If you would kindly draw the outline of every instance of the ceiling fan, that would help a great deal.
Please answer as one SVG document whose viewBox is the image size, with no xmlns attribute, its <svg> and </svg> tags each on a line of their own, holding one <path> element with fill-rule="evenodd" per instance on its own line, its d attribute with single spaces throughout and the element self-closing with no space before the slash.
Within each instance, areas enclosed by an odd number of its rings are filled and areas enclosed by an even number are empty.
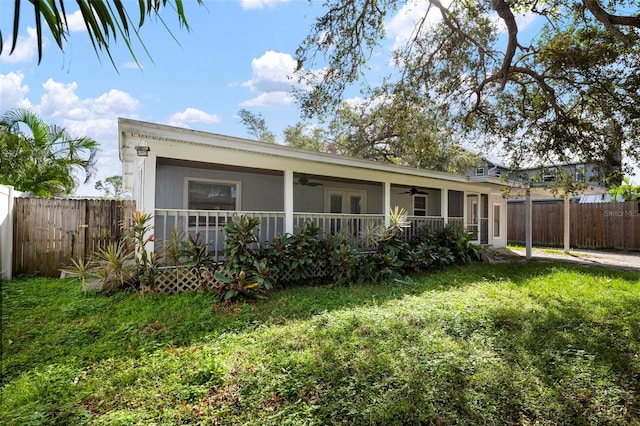
<svg viewBox="0 0 640 426">
<path fill-rule="evenodd" d="M 415 187 L 413 187 L 408 190 L 409 191 L 400 192 L 400 194 L 409 194 L 413 196 L 414 195 L 418 194 L 423 195 L 427 195 L 428 193 L 428 192 L 420 190 Z"/>
<path fill-rule="evenodd" d="M 297 184 L 305 186 L 313 186 L 311 187 L 317 186 L 321 186 L 322 184 L 323 183 L 316 182 L 312 182 L 304 175 L 300 177 L 296 183 Z"/>
</svg>

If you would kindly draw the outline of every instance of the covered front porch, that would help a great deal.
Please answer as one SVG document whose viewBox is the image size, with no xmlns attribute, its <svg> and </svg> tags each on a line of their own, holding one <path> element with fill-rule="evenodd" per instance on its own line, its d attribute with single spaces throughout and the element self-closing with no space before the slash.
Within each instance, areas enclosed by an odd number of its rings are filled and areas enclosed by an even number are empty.
<svg viewBox="0 0 640 426">
<path fill-rule="evenodd" d="M 159 249 L 170 239 L 175 230 L 182 235 L 199 233 L 213 259 L 220 260 L 224 249 L 224 225 L 236 214 L 258 219 L 260 224 L 255 233 L 261 242 L 270 242 L 279 234 L 294 233 L 304 224 L 310 222 L 320 229 L 321 237 L 338 234 L 353 242 L 360 249 L 369 249 L 362 237 L 371 228 L 390 224 L 390 210 L 396 207 L 404 209 L 408 215 L 403 235 L 408 241 L 424 227 L 432 231 L 440 230 L 446 225 L 464 228 L 476 237 L 476 243 L 489 244 L 488 207 L 489 194 L 437 187 L 438 181 L 424 181 L 422 186 L 410 186 L 401 184 L 286 171 L 278 172 L 253 168 L 165 159 L 156 160 L 156 207 L 154 211 L 156 244 Z"/>
</svg>

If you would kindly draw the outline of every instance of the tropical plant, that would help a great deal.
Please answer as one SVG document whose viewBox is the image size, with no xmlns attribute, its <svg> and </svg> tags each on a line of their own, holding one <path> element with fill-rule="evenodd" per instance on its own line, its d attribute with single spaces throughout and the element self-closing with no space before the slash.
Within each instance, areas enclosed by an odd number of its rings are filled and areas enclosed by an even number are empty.
<svg viewBox="0 0 640 426">
<path fill-rule="evenodd" d="M 313 223 L 309 221 L 300 226 L 295 234 L 277 235 L 272 242 L 271 249 L 270 264 L 275 270 L 279 271 L 278 276 L 283 280 L 287 277 L 294 283 L 298 284 L 313 281 L 316 275 L 318 265 L 326 261 L 325 249 L 319 238 L 321 229 Z"/>
<path fill-rule="evenodd" d="M 111 43 L 121 38 L 136 62 L 136 57 L 133 50 L 132 42 L 136 39 L 142 43 L 139 31 L 148 17 L 161 22 L 168 28 L 162 17 L 162 11 L 168 8 L 174 11 L 177 15 L 180 25 L 189 29 L 185 14 L 183 0 L 140 0 L 128 3 L 117 0 L 75 0 L 84 21 L 90 39 L 96 53 L 105 52 L 115 67 L 111 52 Z M 30 2 L 33 7 L 36 23 L 38 53 L 39 63 L 42 58 L 44 36 L 42 32 L 43 20 L 60 50 L 64 50 L 64 43 L 70 38 L 69 22 L 67 14 L 68 1 L 62 0 L 45 1 L 37 0 Z M 20 18 L 22 10 L 20 0 L 14 0 L 14 9 L 13 14 L 13 23 L 11 48 L 8 54 L 12 54 L 19 40 L 18 35 Z M 0 30 L 0 53 L 3 52 L 2 34 Z M 140 13 L 136 21 L 132 12 L 136 10 Z M 204 0 L 196 0 L 197 4 L 202 4 Z"/>
<path fill-rule="evenodd" d="M 611 197 L 614 201 L 625 201 L 640 200 L 640 185 L 634 185 L 631 181 L 630 176 L 625 176 L 622 181 L 621 185 L 614 185 L 609 189 L 609 193 Z"/>
<path fill-rule="evenodd" d="M 77 174 L 84 174 L 85 184 L 93 174 L 98 145 L 96 141 L 87 137 L 73 137 L 63 128 L 53 125 L 48 125 L 35 114 L 27 109 L 16 109 L 7 112 L 0 120 L 0 183 L 14 186 L 18 190 L 31 193 L 36 196 L 51 197 L 73 192 L 78 185 Z"/>
<path fill-rule="evenodd" d="M 223 300 L 229 300 L 241 296 L 259 296 L 273 287 L 270 271 L 267 259 L 258 257 L 261 252 L 254 229 L 261 223 L 258 219 L 240 215 L 234 214 L 223 230 L 225 237 L 225 250 L 226 258 L 223 269 L 215 272 L 217 297 Z"/>
<path fill-rule="evenodd" d="M 157 256 L 155 252 L 147 250 L 147 244 L 155 240 L 152 232 L 152 215 L 137 210 L 133 212 L 130 234 L 127 238 L 134 246 L 135 260 L 137 276 L 141 289 L 153 289 L 158 268 Z"/>
<path fill-rule="evenodd" d="M 197 232 L 194 236 L 191 232 L 187 234 L 188 239 L 180 241 L 179 257 L 183 261 L 182 265 L 189 268 L 193 269 L 197 278 L 201 285 L 205 284 L 203 270 L 211 269 L 213 266 L 213 262 L 209 256 L 207 248 L 208 244 L 204 242 L 200 232 Z"/>
<path fill-rule="evenodd" d="M 356 248 L 354 244 L 340 235 L 336 235 L 328 237 L 326 243 L 329 247 L 328 262 L 329 276 L 333 284 L 338 285 L 347 285 L 361 283 L 365 281 L 369 276 L 365 271 L 363 267 L 363 255 Z"/>
<path fill-rule="evenodd" d="M 96 265 L 94 269 L 95 274 L 102 279 L 102 290 L 113 291 L 122 289 L 126 284 L 136 288 L 137 282 L 136 277 L 137 273 L 134 259 L 135 253 L 129 247 L 125 240 L 120 240 L 119 242 L 107 244 L 107 247 L 98 249 L 96 253 Z"/>
<path fill-rule="evenodd" d="M 216 288 L 216 294 L 219 300 L 229 301 L 240 296 L 253 297 L 262 297 L 266 291 L 272 289 L 272 284 L 266 260 L 263 259 L 254 263 L 249 273 L 242 271 L 236 274 L 225 273 L 221 271 L 216 271 L 214 275 L 217 281 Z"/>
<path fill-rule="evenodd" d="M 463 263 L 468 263 L 474 261 L 478 261 L 482 259 L 480 246 L 472 243 L 477 237 L 477 233 L 470 233 L 462 233 L 458 238 L 456 242 L 456 246 L 455 255 L 457 260 Z"/>
<path fill-rule="evenodd" d="M 163 243 L 161 252 L 164 263 L 170 266 L 176 266 L 180 264 L 182 255 L 181 252 L 181 243 L 184 239 L 184 232 L 180 229 L 178 227 L 174 227 L 172 231 L 170 239 Z"/>
<path fill-rule="evenodd" d="M 94 266 L 93 261 L 91 258 L 85 260 L 84 256 L 78 256 L 77 258 L 71 260 L 71 264 L 63 269 L 62 271 L 80 280 L 83 292 L 87 293 L 87 280 L 93 277 L 97 277 L 93 271 Z"/>
<path fill-rule="evenodd" d="M 225 246 L 226 264 L 232 272 L 239 272 L 248 269 L 252 267 L 256 259 L 258 240 L 255 234 L 255 228 L 261 223 L 258 219 L 234 213 L 228 223 L 224 226 L 223 231 L 225 238 Z"/>
</svg>

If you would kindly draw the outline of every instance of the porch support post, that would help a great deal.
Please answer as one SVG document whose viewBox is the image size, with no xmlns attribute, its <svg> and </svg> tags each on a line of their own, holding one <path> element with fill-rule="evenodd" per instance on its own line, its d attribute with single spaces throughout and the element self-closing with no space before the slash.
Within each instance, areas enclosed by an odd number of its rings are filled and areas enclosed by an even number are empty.
<svg viewBox="0 0 640 426">
<path fill-rule="evenodd" d="M 443 188 L 442 190 L 441 188 L 441 216 L 443 217 L 444 225 L 445 227 L 448 223 L 448 189 Z"/>
<path fill-rule="evenodd" d="M 526 192 L 525 213 L 525 233 L 526 259 L 531 261 L 532 255 L 532 202 L 529 188 Z"/>
<path fill-rule="evenodd" d="M 294 234 L 294 206 L 293 187 L 293 183 L 294 183 L 292 170 L 284 170 L 284 193 L 285 229 L 284 228 L 285 233 Z"/>
<path fill-rule="evenodd" d="M 383 199 L 383 203 L 384 223 L 385 227 L 390 227 L 390 221 L 391 199 L 391 184 L 388 180 L 384 182 Z"/>
<path fill-rule="evenodd" d="M 463 209 L 463 228 L 465 232 L 465 234 L 468 230 L 468 203 L 467 192 L 463 190 L 463 201 L 462 205 Z"/>
<path fill-rule="evenodd" d="M 139 183 L 140 193 L 139 191 L 136 210 L 142 210 L 147 214 L 152 215 L 149 225 L 151 226 L 148 235 L 144 236 L 147 238 L 154 233 L 155 225 L 155 206 L 156 184 L 156 155 L 149 151 L 148 157 L 138 157 L 138 166 L 139 170 L 138 175 L 141 179 Z M 154 244 L 153 239 L 145 245 L 148 251 L 154 251 Z"/>
<path fill-rule="evenodd" d="M 565 195 L 564 200 L 564 253 L 569 255 L 570 247 L 570 200 L 568 195 Z"/>
</svg>

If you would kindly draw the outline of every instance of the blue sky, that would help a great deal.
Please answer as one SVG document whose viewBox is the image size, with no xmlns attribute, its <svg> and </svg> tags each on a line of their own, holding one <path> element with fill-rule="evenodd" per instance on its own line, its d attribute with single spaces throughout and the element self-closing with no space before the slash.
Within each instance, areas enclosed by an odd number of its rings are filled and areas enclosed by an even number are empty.
<svg viewBox="0 0 640 426">
<path fill-rule="evenodd" d="M 67 1 L 71 35 L 62 53 L 47 32 L 42 62 L 38 64 L 32 11 L 27 1 L 24 5 L 16 51 L 9 57 L 7 45 L 0 58 L 0 113 L 20 106 L 31 109 L 47 122 L 65 127 L 73 135 L 93 137 L 101 144 L 96 177 L 77 191 L 77 195 L 99 195 L 94 188 L 95 181 L 121 172 L 117 149 L 117 117 L 125 117 L 242 137 L 249 137 L 236 114 L 242 108 L 262 114 L 271 130 L 281 139 L 283 129 L 300 121 L 300 115 L 291 93 L 294 80 L 290 79 L 295 65 L 293 56 L 298 45 L 307 36 L 315 18 L 324 12 L 320 2 L 303 0 L 232 0 L 206 1 L 204 7 L 186 0 L 186 13 L 191 31 L 179 28 L 174 12 L 167 10 L 163 15 L 177 41 L 169 34 L 161 23 L 149 21 L 141 29 L 141 36 L 152 58 L 147 57 L 141 45 L 134 45 L 140 67 L 136 65 L 123 42 L 112 44 L 112 53 L 117 71 L 106 55 L 96 56 L 81 19 L 71 8 L 76 3 Z M 371 80 L 386 72 L 391 49 L 403 40 L 413 28 L 414 17 L 423 13 L 427 3 L 417 0 L 414 6 L 401 9 L 386 21 L 387 40 L 371 59 Z M 13 1 L 1 0 L 0 23 L 5 39 L 10 39 Z M 533 21 L 523 16 L 519 21 L 522 30 Z M 133 17 L 137 12 L 137 2 L 130 1 Z"/>
<path fill-rule="evenodd" d="M 45 46 L 42 62 L 38 64 L 32 10 L 28 2 L 24 2 L 17 48 L 13 55 L 8 56 L 13 1 L 0 0 L 4 12 L 0 16 L 0 22 L 6 44 L 0 59 L 0 73 L 1 113 L 17 107 L 28 107 L 49 123 L 61 125 L 74 135 L 94 137 L 101 145 L 95 179 L 79 188 L 77 195 L 99 194 L 93 189 L 95 181 L 121 172 L 117 154 L 117 117 L 124 117 L 243 137 L 249 136 L 237 117 L 237 112 L 243 108 L 262 114 L 271 130 L 280 138 L 284 128 L 301 120 L 291 93 L 294 81 L 290 79 L 295 65 L 293 58 L 296 48 L 308 33 L 311 25 L 322 10 L 317 2 L 311 4 L 305 0 L 239 0 L 207 1 L 203 7 L 186 0 L 186 12 L 191 31 L 179 28 L 175 14 L 168 10 L 163 15 L 177 41 L 169 34 L 161 23 L 149 21 L 142 28 L 141 37 L 152 58 L 147 57 L 141 45 L 134 46 L 140 66 L 136 65 L 124 44 L 119 42 L 111 47 L 117 71 L 105 55 L 98 57 L 94 52 L 83 23 L 70 7 L 68 11 L 71 35 L 62 53 L 45 30 Z M 130 1 L 133 14 L 137 13 L 137 2 Z M 67 7 L 76 5 L 69 1 Z"/>
</svg>

